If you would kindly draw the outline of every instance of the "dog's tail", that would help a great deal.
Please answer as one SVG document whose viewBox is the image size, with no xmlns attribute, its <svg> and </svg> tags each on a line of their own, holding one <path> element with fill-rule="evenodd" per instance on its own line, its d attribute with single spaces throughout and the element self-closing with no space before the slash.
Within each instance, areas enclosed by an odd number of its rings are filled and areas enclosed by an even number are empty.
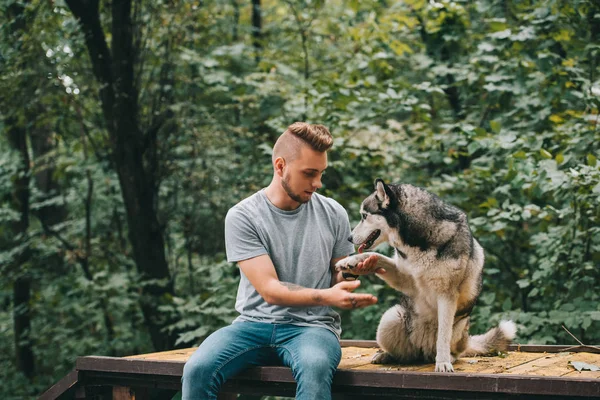
<svg viewBox="0 0 600 400">
<path fill-rule="evenodd" d="M 489 354 L 507 350 L 508 346 L 516 336 L 517 328 L 515 322 L 508 320 L 510 321 L 501 321 L 499 325 L 491 329 L 487 332 L 483 334 L 469 337 L 467 348 L 461 356 L 466 357 Z"/>
</svg>

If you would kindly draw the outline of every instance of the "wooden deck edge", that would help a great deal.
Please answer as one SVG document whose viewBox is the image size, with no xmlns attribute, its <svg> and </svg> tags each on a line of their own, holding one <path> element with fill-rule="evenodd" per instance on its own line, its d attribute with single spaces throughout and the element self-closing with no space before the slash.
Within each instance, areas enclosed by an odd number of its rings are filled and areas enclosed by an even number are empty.
<svg viewBox="0 0 600 400">
<path fill-rule="evenodd" d="M 356 371 L 349 369 L 340 369 L 335 374 L 332 387 L 365 387 L 395 389 L 410 389 L 475 392 L 490 393 L 580 396 L 598 396 L 600 392 L 600 380 L 596 379 L 576 378 L 567 378 L 544 376 L 500 374 L 446 373 L 407 371 Z M 288 367 L 255 367 L 243 372 L 236 376 L 235 380 L 242 380 L 285 383 L 293 383 L 294 379 Z"/>
<path fill-rule="evenodd" d="M 153 360 L 131 359 L 114 357 L 94 356 L 86 356 L 80 357 L 76 360 L 76 370 L 81 371 L 92 371 L 139 374 L 176 376 L 182 376 L 185 361 L 165 361 Z"/>
<path fill-rule="evenodd" d="M 65 376 L 39 396 L 37 400 L 54 400 L 60 398 L 68 392 L 75 389 L 75 387 L 79 380 L 79 373 L 77 370 L 73 370 Z"/>
<path fill-rule="evenodd" d="M 537 395 L 580 396 L 597 396 L 600 392 L 600 380 L 584 378 L 566 378 L 551 376 L 519 375 L 507 374 L 444 373 L 411 371 L 381 370 L 363 370 L 339 369 L 336 374 L 333 381 L 334 388 L 351 388 L 378 387 L 397 390 L 413 389 L 418 390 L 438 390 L 470 392 Z M 182 376 L 184 361 L 157 361 L 89 356 L 77 359 L 77 370 L 91 376 L 96 372 L 105 377 L 109 374 L 116 376 L 123 374 L 134 376 L 150 375 L 176 378 Z M 295 383 L 294 379 L 289 368 L 278 366 L 253 367 L 232 378 L 237 381 L 259 381 L 264 384 Z"/>
</svg>

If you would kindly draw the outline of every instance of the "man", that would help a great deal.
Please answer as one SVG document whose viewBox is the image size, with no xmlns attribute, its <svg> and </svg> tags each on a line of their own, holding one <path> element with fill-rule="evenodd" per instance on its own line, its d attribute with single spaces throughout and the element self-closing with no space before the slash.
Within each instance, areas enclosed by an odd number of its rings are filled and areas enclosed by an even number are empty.
<svg viewBox="0 0 600 400">
<path fill-rule="evenodd" d="M 272 160 L 274 172 L 270 185 L 229 209 L 225 222 L 226 251 L 229 262 L 237 262 L 242 274 L 235 307 L 240 314 L 233 324 L 217 331 L 208 337 L 186 363 L 183 375 L 183 399 L 215 399 L 224 381 L 249 366 L 282 364 L 290 367 L 297 384 L 296 398 L 302 400 L 331 399 L 331 382 L 341 357 L 339 338 L 341 332 L 339 316 L 330 306 L 347 309 L 365 307 L 377 303 L 373 295 L 352 293 L 359 285 L 359 281 L 344 281 L 340 272 L 334 270 L 335 263 L 355 251 L 348 239 L 350 230 L 347 213 L 336 201 L 315 193 L 322 186 L 321 177 L 327 166 L 327 152 L 333 143 L 332 134 L 323 126 L 297 122 L 288 127 L 274 145 Z"/>
</svg>

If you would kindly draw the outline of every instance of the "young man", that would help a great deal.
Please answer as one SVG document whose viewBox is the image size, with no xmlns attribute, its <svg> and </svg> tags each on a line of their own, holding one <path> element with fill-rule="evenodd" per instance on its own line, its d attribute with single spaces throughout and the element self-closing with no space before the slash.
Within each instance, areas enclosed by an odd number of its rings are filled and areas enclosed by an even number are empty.
<svg viewBox="0 0 600 400">
<path fill-rule="evenodd" d="M 229 262 L 237 262 L 242 274 L 235 306 L 240 315 L 232 324 L 217 331 L 208 337 L 186 363 L 183 375 L 183 399 L 215 399 L 224 381 L 250 366 L 283 364 L 291 368 L 297 384 L 296 398 L 302 400 L 331 399 L 331 382 L 341 357 L 339 338 L 341 332 L 339 316 L 330 306 L 347 309 L 365 307 L 377 303 L 373 295 L 351 293 L 359 286 L 359 281 L 344 281 L 340 273 L 334 270 L 335 263 L 355 250 L 349 241 L 350 229 L 347 213 L 336 201 L 315 193 L 322 186 L 321 177 L 327 166 L 327 151 L 334 143 L 330 132 L 323 126 L 298 122 L 291 125 L 279 138 L 274 146 L 272 159 L 274 174 L 269 186 L 242 201 L 229 210 L 225 222 L 226 251 Z"/>
</svg>

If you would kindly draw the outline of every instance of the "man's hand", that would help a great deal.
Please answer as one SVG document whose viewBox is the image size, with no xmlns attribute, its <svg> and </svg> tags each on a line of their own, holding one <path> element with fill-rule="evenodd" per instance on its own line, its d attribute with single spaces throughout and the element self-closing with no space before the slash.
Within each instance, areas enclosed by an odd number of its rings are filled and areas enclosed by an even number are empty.
<svg viewBox="0 0 600 400">
<path fill-rule="evenodd" d="M 357 254 L 350 256 L 338 261 L 335 265 L 336 271 L 348 272 L 355 275 L 366 275 L 375 273 L 382 274 L 386 273 L 385 269 L 377 267 L 378 261 L 378 255 L 375 253 L 364 253 L 362 254 Z"/>
<path fill-rule="evenodd" d="M 371 294 L 357 293 L 351 293 L 360 285 L 360 281 L 356 280 L 357 281 L 350 281 L 340 282 L 328 289 L 324 290 L 327 303 L 333 306 L 344 309 L 350 309 L 361 308 L 372 305 L 377 303 L 377 298 Z"/>
</svg>

